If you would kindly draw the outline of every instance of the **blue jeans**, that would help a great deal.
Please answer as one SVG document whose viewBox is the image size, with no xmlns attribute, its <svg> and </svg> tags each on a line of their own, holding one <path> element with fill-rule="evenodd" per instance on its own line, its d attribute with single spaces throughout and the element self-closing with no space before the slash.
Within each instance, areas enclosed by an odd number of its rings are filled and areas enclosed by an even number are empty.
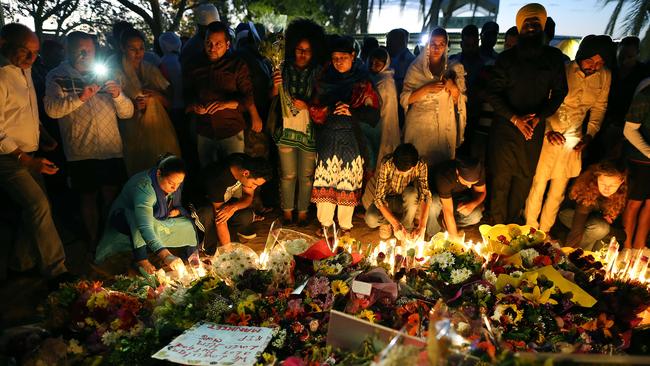
<svg viewBox="0 0 650 366">
<path fill-rule="evenodd" d="M 21 209 L 23 232 L 28 238 L 26 242 L 35 246 L 37 259 L 32 257 L 32 248 L 27 247 L 25 241 L 21 241 L 21 245 L 14 250 L 22 265 L 20 269 L 25 269 L 34 264 L 34 259 L 38 262 L 42 274 L 48 277 L 53 277 L 67 271 L 65 264 L 65 252 L 53 220 L 50 204 L 45 190 L 41 174 L 30 171 L 19 163 L 15 157 L 7 155 L 0 155 L 0 186 Z"/>
<path fill-rule="evenodd" d="M 197 151 L 201 167 L 204 167 L 210 163 L 222 160 L 232 153 L 244 153 L 244 131 L 240 131 L 239 133 L 233 136 L 223 139 L 216 140 L 199 135 L 197 137 Z"/>
<path fill-rule="evenodd" d="M 610 225 L 603 219 L 597 215 L 590 215 L 586 222 L 582 239 L 579 245 L 582 249 L 592 251 L 599 250 L 602 246 L 601 240 L 610 232 Z M 572 230 L 573 218 L 576 211 L 572 209 L 565 209 L 559 212 L 558 217 L 561 223 L 568 228 Z"/>
<path fill-rule="evenodd" d="M 283 210 L 290 211 L 295 208 L 300 212 L 307 212 L 310 202 L 313 179 L 316 161 L 316 152 L 309 152 L 293 147 L 283 145 L 279 145 L 278 148 L 280 161 L 281 175 L 281 181 L 280 185 L 281 191 L 281 205 Z M 296 184 L 298 181 L 298 196 L 296 201 Z"/>
<path fill-rule="evenodd" d="M 402 215 L 401 223 L 407 230 L 411 230 L 413 227 L 413 222 L 420 203 L 417 201 L 417 189 L 411 186 L 407 186 L 401 195 L 391 195 L 386 197 L 386 200 L 388 208 L 394 216 Z M 372 203 L 366 212 L 365 217 L 365 222 L 369 227 L 374 229 L 381 225 L 390 224 L 388 222 L 374 203 Z"/>
<path fill-rule="evenodd" d="M 427 226 L 427 234 L 433 235 L 443 230 L 438 221 L 438 218 L 442 210 L 442 205 L 440 197 L 436 194 L 432 192 L 432 199 L 429 223 Z M 482 205 L 477 206 L 470 214 L 466 216 L 461 214 L 457 211 L 457 206 L 460 200 L 454 200 L 454 216 L 457 227 L 463 227 L 478 224 L 482 218 Z"/>
</svg>

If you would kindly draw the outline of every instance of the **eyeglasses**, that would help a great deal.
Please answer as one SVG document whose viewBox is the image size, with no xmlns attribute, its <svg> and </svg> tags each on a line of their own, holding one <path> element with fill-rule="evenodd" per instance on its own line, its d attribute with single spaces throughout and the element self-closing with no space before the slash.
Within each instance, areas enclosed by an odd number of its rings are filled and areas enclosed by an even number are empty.
<svg viewBox="0 0 650 366">
<path fill-rule="evenodd" d="M 310 49 L 296 48 L 295 50 L 297 54 L 311 54 L 312 52 L 312 50 Z"/>
</svg>

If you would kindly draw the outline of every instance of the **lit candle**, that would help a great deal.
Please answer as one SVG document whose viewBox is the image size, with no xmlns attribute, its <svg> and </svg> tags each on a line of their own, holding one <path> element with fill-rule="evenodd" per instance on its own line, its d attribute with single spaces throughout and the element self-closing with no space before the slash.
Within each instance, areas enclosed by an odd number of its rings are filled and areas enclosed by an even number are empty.
<svg viewBox="0 0 650 366">
<path fill-rule="evenodd" d="M 645 273 L 647 272 L 648 264 L 648 256 L 642 255 L 638 255 L 633 267 L 628 276 L 630 280 L 640 279 L 641 277 L 645 277 Z"/>
</svg>

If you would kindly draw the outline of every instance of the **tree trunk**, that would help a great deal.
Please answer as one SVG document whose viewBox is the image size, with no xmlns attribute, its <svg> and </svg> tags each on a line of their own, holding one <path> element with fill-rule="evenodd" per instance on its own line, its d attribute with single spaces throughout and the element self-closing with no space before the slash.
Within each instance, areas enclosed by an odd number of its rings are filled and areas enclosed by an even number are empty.
<svg viewBox="0 0 650 366">
<path fill-rule="evenodd" d="M 370 0 L 360 0 L 360 14 L 359 18 L 360 28 L 360 32 L 364 34 L 368 33 L 369 14 L 368 13 L 368 1 Z"/>
</svg>

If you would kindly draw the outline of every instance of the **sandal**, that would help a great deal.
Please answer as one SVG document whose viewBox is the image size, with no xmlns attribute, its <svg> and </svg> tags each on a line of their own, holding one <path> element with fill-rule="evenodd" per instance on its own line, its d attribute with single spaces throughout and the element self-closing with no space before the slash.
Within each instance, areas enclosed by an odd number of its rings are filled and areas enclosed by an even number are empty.
<svg viewBox="0 0 650 366">
<path fill-rule="evenodd" d="M 252 223 L 261 222 L 265 220 L 265 217 L 261 215 L 254 213 L 253 214 L 253 218 Z"/>
</svg>

